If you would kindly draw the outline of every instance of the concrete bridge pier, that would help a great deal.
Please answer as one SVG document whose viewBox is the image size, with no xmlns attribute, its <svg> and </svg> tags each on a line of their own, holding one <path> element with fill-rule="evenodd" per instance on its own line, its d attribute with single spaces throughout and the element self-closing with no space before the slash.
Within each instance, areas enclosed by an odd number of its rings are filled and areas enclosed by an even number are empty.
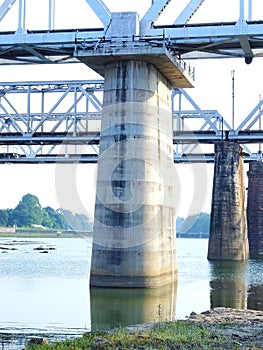
<svg viewBox="0 0 263 350">
<path fill-rule="evenodd" d="M 250 255 L 252 257 L 258 257 L 263 256 L 263 161 L 254 161 L 249 163 L 248 180 L 248 196 L 247 209 L 248 231 L 248 235 Z"/>
<path fill-rule="evenodd" d="M 210 228 L 210 234 L 208 252 L 208 260 L 246 260 L 248 257 L 248 244 L 247 227 L 245 203 L 244 169 L 243 164 L 243 158 L 241 154 L 241 148 L 238 143 L 225 141 L 222 141 L 215 144 L 215 162 L 212 201 Z"/>
<path fill-rule="evenodd" d="M 192 87 L 191 79 L 184 73 L 185 68 L 169 50 L 165 45 L 155 47 L 137 39 L 140 34 L 139 15 L 133 12 L 112 13 L 110 26 L 107 32 L 108 40 L 102 41 L 94 48 L 88 48 L 77 53 L 77 58 L 102 75 L 105 79 L 100 140 L 100 151 L 98 165 L 93 246 L 92 250 L 91 285 L 103 287 L 157 287 L 171 283 L 177 279 L 175 212 L 175 189 L 172 129 L 171 100 L 171 89 L 175 87 L 180 88 Z"/>
<path fill-rule="evenodd" d="M 135 60 L 124 60 L 108 63 L 105 69 L 105 78 L 100 147 L 100 153 L 98 165 L 93 248 L 92 252 L 91 285 L 105 287 L 156 287 L 173 282 L 177 277 L 175 218 L 175 200 L 171 110 L 170 106 L 171 94 L 169 82 L 158 70 L 155 66 L 149 63 Z"/>
</svg>

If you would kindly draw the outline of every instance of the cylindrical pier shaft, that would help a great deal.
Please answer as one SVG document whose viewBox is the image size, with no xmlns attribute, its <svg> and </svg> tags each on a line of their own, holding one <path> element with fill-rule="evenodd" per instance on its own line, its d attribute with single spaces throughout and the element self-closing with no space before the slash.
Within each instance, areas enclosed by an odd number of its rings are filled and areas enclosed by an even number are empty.
<svg viewBox="0 0 263 350">
<path fill-rule="evenodd" d="M 225 141 L 222 141 L 215 144 L 215 163 L 212 202 L 208 256 L 208 260 L 246 260 L 248 257 L 248 244 L 245 199 L 244 172 L 243 159 L 241 153 L 241 149 L 238 143 Z"/>
<path fill-rule="evenodd" d="M 93 248 L 92 252 L 91 285 L 106 287 L 157 287 L 171 282 L 176 279 L 177 270 L 175 240 L 175 212 L 174 169 L 172 139 L 172 124 L 170 100 L 171 93 L 169 83 L 158 70 L 155 66 L 149 63 L 135 60 L 109 62 L 105 69 L 105 78 L 100 145 L 100 153 L 98 165 Z"/>
</svg>

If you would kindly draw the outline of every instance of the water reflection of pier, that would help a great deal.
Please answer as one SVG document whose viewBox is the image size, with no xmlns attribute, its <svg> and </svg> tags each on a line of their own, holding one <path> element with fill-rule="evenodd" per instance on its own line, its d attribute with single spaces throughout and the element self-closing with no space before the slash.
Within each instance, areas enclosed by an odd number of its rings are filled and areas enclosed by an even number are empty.
<svg viewBox="0 0 263 350">
<path fill-rule="evenodd" d="M 210 296 L 211 308 L 220 307 L 228 307 L 238 309 L 246 309 L 246 296 L 247 284 L 246 280 L 247 266 L 247 262 L 239 261 L 215 261 L 212 263 L 210 263 L 210 272 L 211 276 L 210 283 Z"/>
<path fill-rule="evenodd" d="M 114 326 L 123 325 L 121 326 L 143 323 L 163 321 L 170 321 L 175 320 L 176 316 L 177 283 L 164 286 L 159 288 L 149 289 L 144 289 L 138 288 L 134 289 L 128 288 L 91 288 L 91 320 L 93 329 L 110 328 Z"/>
</svg>

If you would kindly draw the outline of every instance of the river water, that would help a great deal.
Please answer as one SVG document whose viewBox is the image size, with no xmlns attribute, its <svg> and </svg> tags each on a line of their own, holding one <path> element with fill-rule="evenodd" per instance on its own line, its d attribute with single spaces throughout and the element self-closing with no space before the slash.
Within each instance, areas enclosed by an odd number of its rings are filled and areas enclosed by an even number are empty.
<svg viewBox="0 0 263 350">
<path fill-rule="evenodd" d="M 201 312 L 213 307 L 222 306 L 242 309 L 249 308 L 263 310 L 263 260 L 250 260 L 246 262 L 208 262 L 206 258 L 208 239 L 177 239 L 178 275 L 178 282 L 172 285 L 156 289 L 123 289 L 89 288 L 89 275 L 92 241 L 81 237 L 77 238 L 60 238 L 22 239 L 4 238 L 0 239 L 0 341 L 3 349 L 21 349 L 28 338 L 39 336 L 47 336 L 52 339 L 61 339 L 82 334 L 93 329 L 108 329 L 115 326 L 166 320 L 183 319 L 193 311 Z M 47 248 L 46 253 L 35 248 L 43 247 Z"/>
</svg>

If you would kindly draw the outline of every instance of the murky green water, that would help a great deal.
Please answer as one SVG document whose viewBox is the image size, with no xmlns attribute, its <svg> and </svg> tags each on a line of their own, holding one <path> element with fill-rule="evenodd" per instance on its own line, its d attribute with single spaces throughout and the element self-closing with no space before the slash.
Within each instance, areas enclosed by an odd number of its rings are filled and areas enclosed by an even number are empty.
<svg viewBox="0 0 263 350">
<path fill-rule="evenodd" d="M 57 339 L 81 334 L 92 329 L 107 329 L 113 326 L 167 320 L 181 319 L 193 312 L 203 312 L 211 307 L 222 306 L 237 308 L 250 308 L 263 310 L 263 260 L 250 260 L 246 262 L 208 262 L 206 258 L 208 241 L 204 239 L 177 239 L 178 261 L 178 282 L 172 285 L 156 289 L 119 289 L 95 288 L 89 289 L 89 275 L 91 251 L 91 240 L 79 237 L 67 239 L 4 239 L 0 239 L 0 247 L 12 247 L 16 250 L 0 249 L 0 340 L 3 349 L 21 349 L 26 339 L 41 334 L 46 334 L 50 337 Z M 34 249 L 42 245 L 46 247 L 56 247 L 44 254 Z"/>
</svg>

